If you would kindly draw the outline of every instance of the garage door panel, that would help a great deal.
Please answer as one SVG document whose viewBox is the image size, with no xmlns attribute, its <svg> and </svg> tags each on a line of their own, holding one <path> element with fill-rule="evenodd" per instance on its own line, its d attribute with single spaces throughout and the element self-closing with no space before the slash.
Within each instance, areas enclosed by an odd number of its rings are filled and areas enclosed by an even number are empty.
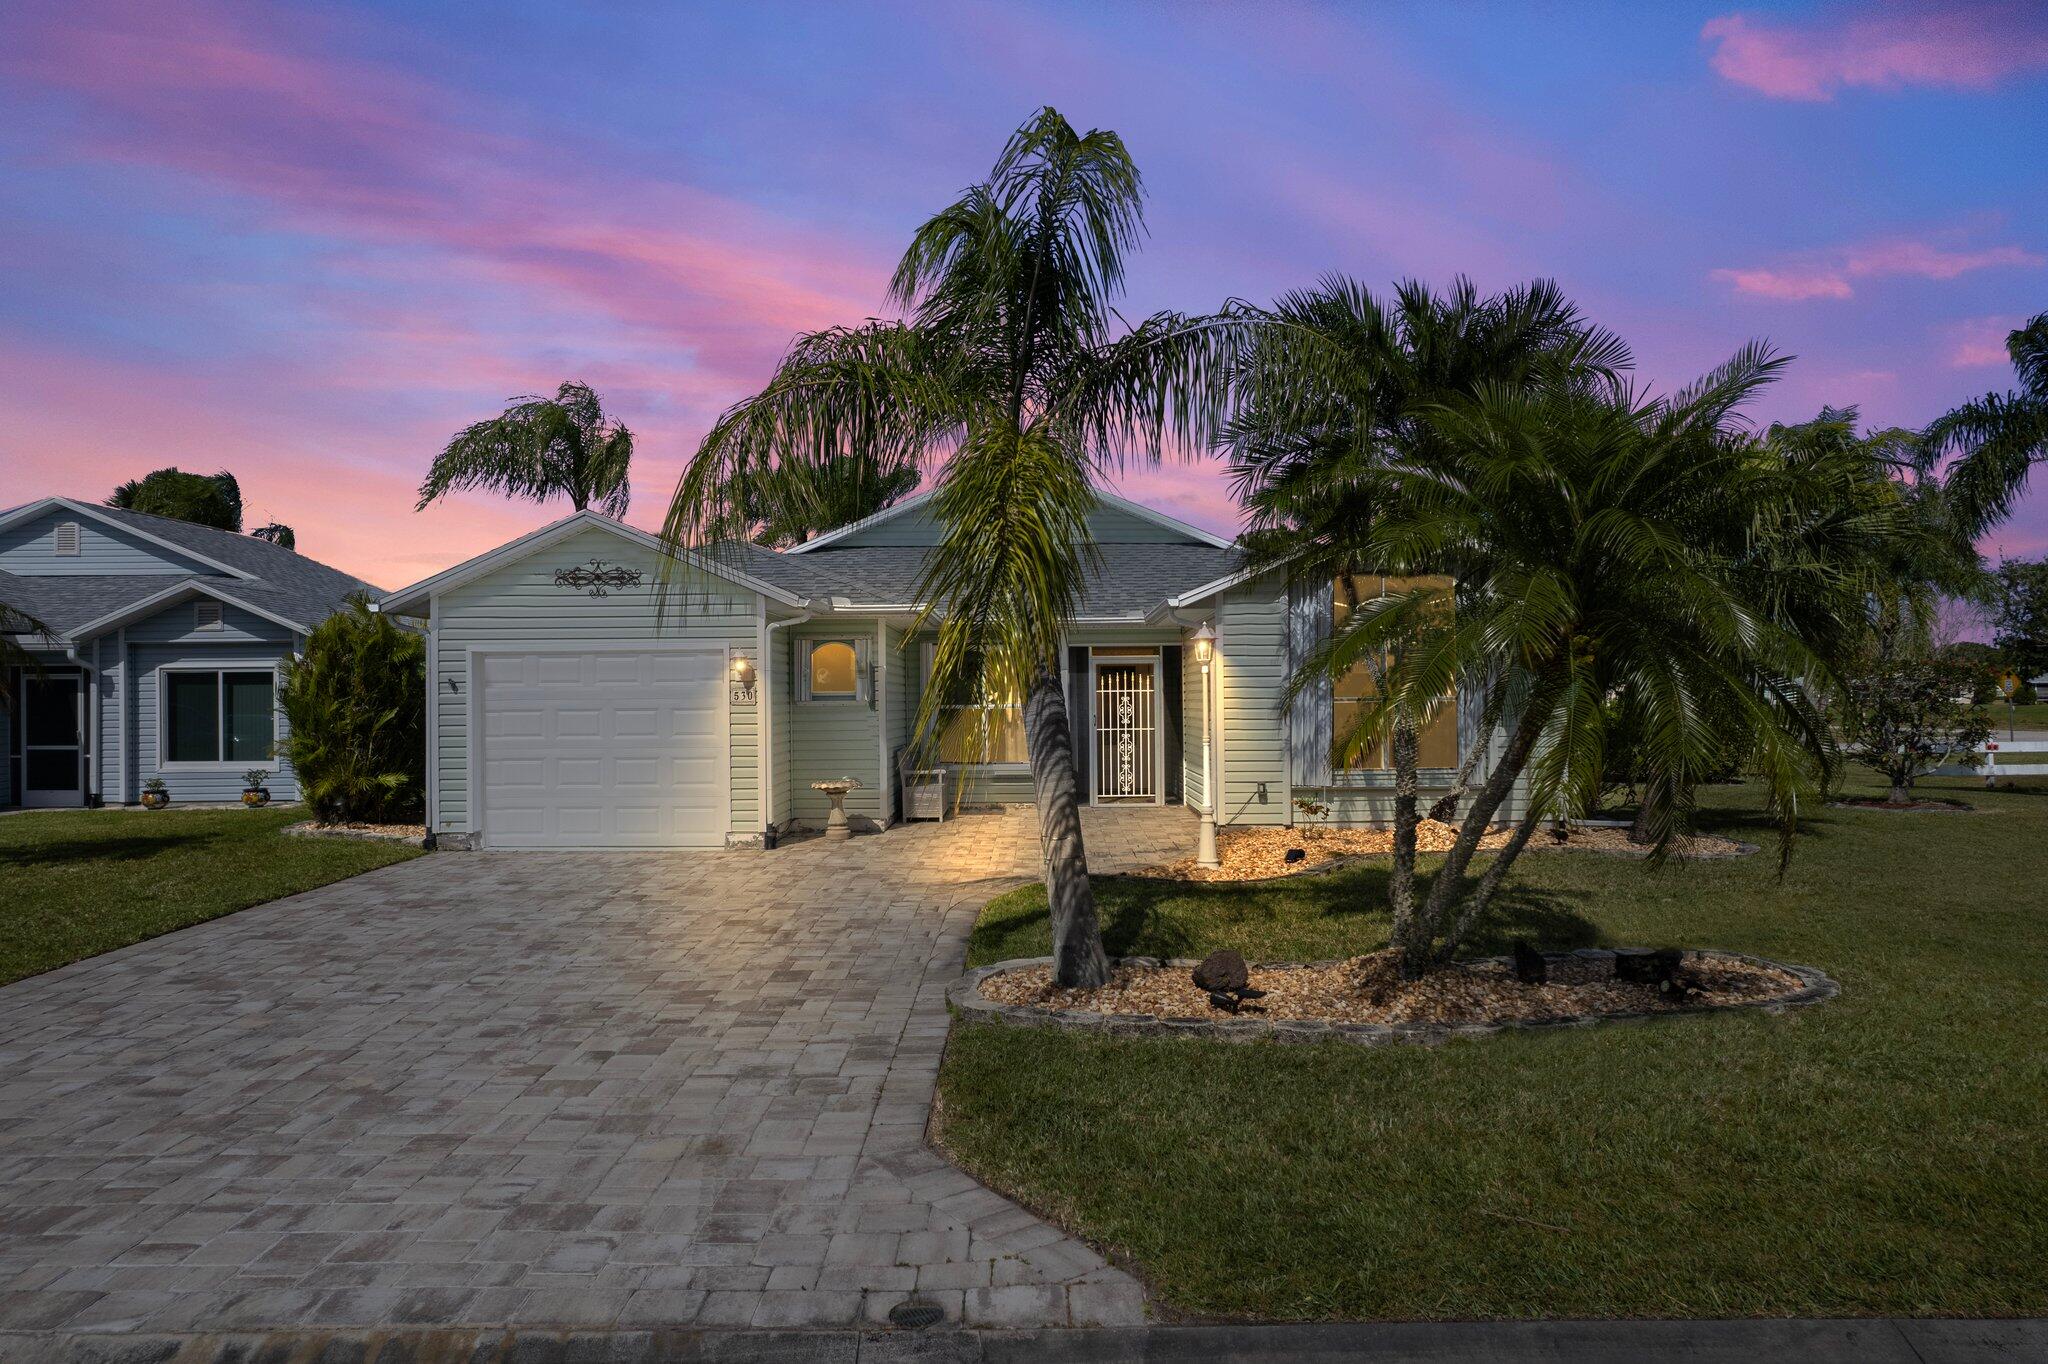
<svg viewBox="0 0 2048 1364">
<path fill-rule="evenodd" d="M 648 651 L 632 653 L 485 655 L 480 660 L 484 787 L 481 805 L 485 844 L 496 847 L 720 847 L 724 840 L 727 762 L 722 651 Z"/>
</svg>

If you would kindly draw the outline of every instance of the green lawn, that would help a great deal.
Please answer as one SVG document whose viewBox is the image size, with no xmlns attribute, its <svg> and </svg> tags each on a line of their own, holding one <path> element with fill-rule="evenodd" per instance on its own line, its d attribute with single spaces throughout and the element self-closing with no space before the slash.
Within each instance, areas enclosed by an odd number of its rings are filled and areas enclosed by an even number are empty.
<svg viewBox="0 0 2048 1364">
<path fill-rule="evenodd" d="M 2021 731 L 2048 731 L 2048 701 L 2009 708 L 2004 702 L 1998 702 L 1984 708 L 1995 728 L 1994 738 L 2008 734 L 2009 728 Z"/>
<path fill-rule="evenodd" d="M 972 1171 L 1130 1263 L 1174 1310 L 1278 1319 L 2048 1313 L 2048 820 L 2048 784 L 1988 795 L 1962 779 L 1928 784 L 1977 803 L 1978 815 L 1821 811 L 1782 880 L 1773 855 L 1648 871 L 1638 863 L 1586 855 L 1527 856 L 1515 871 L 1508 929 L 1551 945 L 1719 946 L 1822 967 L 1844 985 L 1837 1001 L 1781 1017 L 1747 1014 L 1483 1039 L 1423 1050 L 1086 1037 L 986 1026 L 955 1027 L 941 1077 L 944 1142 Z M 1112 951 L 1196 956 L 1223 944 L 1269 959 L 1365 952 L 1384 942 L 1383 871 L 1368 869 L 1260 891 L 1098 882 Z M 1032 888 L 987 907 L 969 950 L 975 964 L 1046 950 L 1042 894 Z M 1707 824 L 1770 845 L 1771 833 L 1743 815 L 1744 790 L 1720 788 Z"/>
<path fill-rule="evenodd" d="M 51 811 L 22 813 L 0 818 L 0 984 L 419 855 L 418 849 L 395 843 L 285 837 L 281 829 L 308 817 L 299 809 L 206 811 Z"/>
</svg>

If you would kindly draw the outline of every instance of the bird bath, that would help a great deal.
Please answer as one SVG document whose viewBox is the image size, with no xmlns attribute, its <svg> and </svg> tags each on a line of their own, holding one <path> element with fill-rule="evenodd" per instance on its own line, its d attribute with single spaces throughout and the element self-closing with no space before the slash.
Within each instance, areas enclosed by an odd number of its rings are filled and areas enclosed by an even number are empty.
<svg viewBox="0 0 2048 1364">
<path fill-rule="evenodd" d="M 851 838 L 851 830 L 844 804 L 847 793 L 864 785 L 858 778 L 845 777 L 837 779 L 823 780 L 811 783 L 812 788 L 825 794 L 832 803 L 825 828 L 825 838 L 830 841 L 843 841 Z"/>
</svg>

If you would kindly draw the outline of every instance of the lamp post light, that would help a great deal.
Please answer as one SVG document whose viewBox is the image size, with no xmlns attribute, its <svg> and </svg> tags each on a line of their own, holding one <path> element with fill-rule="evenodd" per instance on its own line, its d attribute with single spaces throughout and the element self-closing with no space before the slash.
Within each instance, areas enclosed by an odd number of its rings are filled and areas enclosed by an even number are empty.
<svg viewBox="0 0 2048 1364">
<path fill-rule="evenodd" d="M 1199 815 L 1197 865 L 1206 869 L 1220 866 L 1217 844 L 1215 815 L 1216 801 L 1213 786 L 1211 700 L 1211 665 L 1216 635 L 1211 625 L 1205 621 L 1192 637 L 1201 676 L 1202 768 L 1203 802 Z"/>
</svg>

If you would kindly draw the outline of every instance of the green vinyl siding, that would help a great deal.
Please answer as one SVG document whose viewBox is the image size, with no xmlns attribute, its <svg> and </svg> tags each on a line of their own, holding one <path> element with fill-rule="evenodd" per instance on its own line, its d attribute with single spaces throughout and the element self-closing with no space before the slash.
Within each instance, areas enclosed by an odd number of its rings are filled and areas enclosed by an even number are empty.
<svg viewBox="0 0 2048 1364">
<path fill-rule="evenodd" d="M 830 810 L 829 798 L 811 788 L 811 782 L 852 776 L 864 784 L 846 796 L 845 807 L 851 816 L 880 821 L 884 795 L 880 787 L 880 709 L 876 698 L 797 701 L 791 703 L 787 728 L 790 741 L 790 803 L 793 818 L 811 827 L 822 827 Z M 881 660 L 874 654 L 876 623 L 873 619 L 844 618 L 792 626 L 793 647 L 800 651 L 808 640 L 869 640 L 869 663 L 879 676 Z"/>
<path fill-rule="evenodd" d="M 1287 673 L 1286 594 L 1283 575 L 1271 573 L 1226 591 L 1215 604 L 1220 663 L 1216 686 L 1222 754 L 1218 824 L 1286 824 L 1291 822 L 1284 699 Z"/>
<path fill-rule="evenodd" d="M 754 653 L 759 647 L 761 597 L 747 588 L 689 568 L 678 568 L 663 601 L 658 556 L 648 547 L 593 526 L 552 543 L 436 597 L 432 683 L 436 688 L 437 721 L 432 754 L 436 767 L 435 829 L 459 832 L 468 830 L 472 779 L 468 766 L 470 707 L 469 657 L 471 649 L 563 648 L 581 643 L 595 650 L 655 644 L 696 643 Z M 758 706 L 729 708 L 729 833 L 748 837 L 760 832 Z M 585 566 L 592 558 L 643 574 L 640 585 L 608 588 L 603 598 L 554 583 L 555 571 Z"/>
<path fill-rule="evenodd" d="M 1192 644 L 1182 644 L 1182 698 L 1181 749 L 1183 802 L 1191 807 L 1200 808 L 1208 799 L 1203 783 L 1203 727 L 1204 715 L 1202 691 L 1204 675 Z"/>
</svg>

